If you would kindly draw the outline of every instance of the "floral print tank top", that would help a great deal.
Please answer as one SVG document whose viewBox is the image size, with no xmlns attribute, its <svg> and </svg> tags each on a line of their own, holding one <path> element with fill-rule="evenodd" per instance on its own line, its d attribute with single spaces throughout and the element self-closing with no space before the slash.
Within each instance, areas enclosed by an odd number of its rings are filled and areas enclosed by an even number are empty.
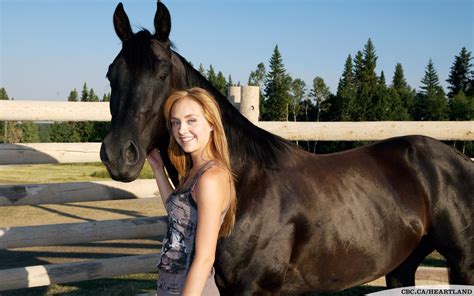
<svg viewBox="0 0 474 296">
<path fill-rule="evenodd" d="M 214 161 L 209 161 L 202 166 L 189 182 L 185 182 L 183 188 L 179 188 L 169 196 L 166 202 L 165 207 L 168 213 L 168 229 L 162 244 L 161 257 L 158 268 L 163 271 L 174 274 L 186 274 L 191 264 L 194 257 L 194 252 L 195 238 L 197 226 L 197 205 L 192 195 L 195 186 L 199 178 L 207 169 L 216 164 Z M 225 211 L 221 217 L 221 222 L 225 215 Z"/>
</svg>

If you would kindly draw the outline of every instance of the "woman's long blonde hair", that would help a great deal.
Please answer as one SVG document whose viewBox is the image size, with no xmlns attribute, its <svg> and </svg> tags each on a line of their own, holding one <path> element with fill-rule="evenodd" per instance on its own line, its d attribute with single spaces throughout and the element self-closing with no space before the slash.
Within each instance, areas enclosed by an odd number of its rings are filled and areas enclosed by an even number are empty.
<svg viewBox="0 0 474 296">
<path fill-rule="evenodd" d="M 189 99 L 198 103 L 202 108 L 204 117 L 213 128 L 206 149 L 207 154 L 222 164 L 228 172 L 230 179 L 230 204 L 227 212 L 219 232 L 219 237 L 226 237 L 230 235 L 235 223 L 236 206 L 237 202 L 234 181 L 234 176 L 231 169 L 227 139 L 225 133 L 220 114 L 219 106 L 211 94 L 202 88 L 195 87 L 190 89 L 173 92 L 168 98 L 164 104 L 163 110 L 168 130 L 170 134 L 170 143 L 168 149 L 168 154 L 171 161 L 178 171 L 179 176 L 180 186 L 185 181 L 189 174 L 192 166 L 192 161 L 190 155 L 185 153 L 173 137 L 171 129 L 171 111 L 174 105 L 179 101 L 185 99 Z"/>
</svg>

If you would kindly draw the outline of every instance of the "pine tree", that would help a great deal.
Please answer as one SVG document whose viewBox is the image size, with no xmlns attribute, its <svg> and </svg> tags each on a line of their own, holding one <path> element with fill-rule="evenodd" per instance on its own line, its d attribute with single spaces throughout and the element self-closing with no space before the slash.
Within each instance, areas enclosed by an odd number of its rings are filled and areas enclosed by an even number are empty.
<svg viewBox="0 0 474 296">
<path fill-rule="evenodd" d="M 99 98 L 98 97 L 95 93 L 92 87 L 89 91 L 88 98 L 87 97 L 89 103 L 90 102 L 99 102 Z"/>
<path fill-rule="evenodd" d="M 468 50 L 463 46 L 459 55 L 455 57 L 455 60 L 451 68 L 448 80 L 445 80 L 449 83 L 448 90 L 449 88 L 448 97 L 452 98 L 456 95 L 461 91 L 465 94 L 468 92 L 470 85 L 470 81 L 469 77 L 470 73 L 470 69 L 472 65 L 470 62 L 472 58 L 471 57 L 471 52 L 467 51 Z"/>
<path fill-rule="evenodd" d="M 89 93 L 88 91 L 87 84 L 84 82 L 82 91 L 81 96 L 81 102 L 87 102 L 88 100 Z"/>
<path fill-rule="evenodd" d="M 215 83 L 215 87 L 220 91 L 222 95 L 227 96 L 227 82 L 222 72 L 220 70 L 217 75 Z"/>
<path fill-rule="evenodd" d="M 37 123 L 30 121 L 26 122 L 24 122 L 19 125 L 19 127 L 21 131 L 21 136 L 18 142 L 23 143 L 35 143 L 39 142 L 39 131 Z"/>
<path fill-rule="evenodd" d="M 439 80 L 437 72 L 434 67 L 434 65 L 432 59 L 429 59 L 429 61 L 425 71 L 425 74 L 421 81 L 422 85 L 420 86 L 421 90 L 421 93 L 425 95 L 430 91 L 434 91 L 440 87 L 439 84 Z"/>
<path fill-rule="evenodd" d="M 19 122 L 11 121 L 3 121 L 5 122 L 0 122 L 0 142 L 7 143 L 16 143 L 21 142 L 22 131 L 21 130 L 20 124 Z M 8 95 L 6 89 L 2 87 L 1 89 L 0 87 L 0 100 L 13 100 L 13 96 L 11 99 Z"/>
<path fill-rule="evenodd" d="M 347 59 L 346 59 L 343 72 L 338 84 L 337 92 L 335 96 L 330 96 L 326 102 L 322 102 L 323 105 L 326 105 L 322 113 L 324 120 L 331 121 L 350 121 L 355 111 L 356 89 L 354 82 L 355 82 L 353 61 L 351 55 L 348 55 Z M 360 60 L 363 54 L 360 51 Z"/>
<path fill-rule="evenodd" d="M 10 100 L 10 99 L 5 88 L 1 87 L 3 88 L 0 88 L 0 100 Z"/>
<path fill-rule="evenodd" d="M 391 109 L 393 109 L 391 117 L 391 120 L 412 120 L 412 116 L 414 111 L 414 106 L 416 94 L 411 88 L 406 81 L 403 68 L 401 64 L 397 63 L 392 81 L 390 88 L 389 95 L 391 99 L 392 104 L 397 104 L 398 99 L 402 105 L 402 109 L 396 110 L 397 107 L 392 106 Z M 392 90 L 396 93 L 392 93 L 391 89 Z"/>
<path fill-rule="evenodd" d="M 68 101 L 71 102 L 77 102 L 78 100 L 78 93 L 76 89 L 74 88 L 70 93 L 68 97 Z"/>
<path fill-rule="evenodd" d="M 378 80 L 378 83 L 381 85 L 386 85 L 385 74 L 384 76 L 384 71 L 381 71 L 381 74 Z"/>
<path fill-rule="evenodd" d="M 404 71 L 402 65 L 399 63 L 397 63 L 392 81 L 392 86 L 395 90 L 399 91 L 398 90 L 404 89 L 408 87 L 408 85 L 404 76 Z"/>
<path fill-rule="evenodd" d="M 263 115 L 264 120 L 268 120 L 283 121 L 288 120 L 288 107 L 290 103 L 290 99 L 289 92 L 291 84 L 291 78 L 286 73 L 280 52 L 279 53 L 278 45 L 276 45 L 269 63 L 270 72 L 266 75 L 265 86 L 265 95 L 264 108 L 265 112 Z"/>
<path fill-rule="evenodd" d="M 233 86 L 234 86 L 234 83 L 232 79 L 231 75 L 229 75 L 227 83 L 227 89 L 228 89 Z"/>
<path fill-rule="evenodd" d="M 206 77 L 206 71 L 202 64 L 202 62 L 199 66 L 198 70 L 200 74 L 204 77 Z"/>
<path fill-rule="evenodd" d="M 110 99 L 111 95 L 109 92 L 108 94 L 104 94 L 102 98 L 102 102 L 110 102 Z"/>
<path fill-rule="evenodd" d="M 356 88 L 356 89 L 360 89 L 362 84 L 364 80 L 364 66 L 363 55 L 362 51 L 359 50 L 356 54 L 354 60 L 353 73 L 354 77 L 353 81 Z"/>
<path fill-rule="evenodd" d="M 422 85 L 420 87 L 421 91 L 418 93 L 415 105 L 415 119 L 420 120 L 444 120 L 448 118 L 448 106 L 444 91 L 440 85 L 438 76 L 431 59 L 430 59 L 426 68 L 424 77 L 421 81 Z"/>
<path fill-rule="evenodd" d="M 213 85 L 216 86 L 217 82 L 217 76 L 215 72 L 214 68 L 211 64 L 208 71 L 207 70 L 207 75 L 206 77 L 209 82 Z"/>
<path fill-rule="evenodd" d="M 454 97 L 450 106 L 450 120 L 467 121 L 471 121 L 474 117 L 474 98 L 466 96 L 461 89 Z"/>
<path fill-rule="evenodd" d="M 82 142 L 82 138 L 78 130 L 72 122 L 56 122 L 51 126 L 50 133 L 50 138 L 52 142 L 58 142 L 62 143 L 67 142 Z"/>
<path fill-rule="evenodd" d="M 380 92 L 379 83 L 375 70 L 378 57 L 376 55 L 375 48 L 370 38 L 369 38 L 363 50 L 357 52 L 354 62 L 354 82 L 357 93 L 353 110 L 356 111 L 351 114 L 351 120 L 361 121 L 364 120 L 379 120 L 385 116 L 381 112 L 386 108 L 384 105 L 386 99 L 383 92 Z"/>
</svg>

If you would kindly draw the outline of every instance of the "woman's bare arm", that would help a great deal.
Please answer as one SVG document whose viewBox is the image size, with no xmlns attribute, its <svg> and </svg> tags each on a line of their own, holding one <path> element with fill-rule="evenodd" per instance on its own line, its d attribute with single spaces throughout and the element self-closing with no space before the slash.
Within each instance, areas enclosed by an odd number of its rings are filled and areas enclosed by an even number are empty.
<svg viewBox="0 0 474 296">
<path fill-rule="evenodd" d="M 147 159 L 153 171 L 154 176 L 159 189 L 161 198 L 164 205 L 169 195 L 174 191 L 164 171 L 164 165 L 161 157 L 158 150 L 154 149 L 147 155 Z"/>
<path fill-rule="evenodd" d="M 221 214 L 228 204 L 230 185 L 227 173 L 222 168 L 212 167 L 203 174 L 199 180 L 195 189 L 194 194 L 198 208 L 198 216 L 197 229 L 195 243 L 195 255 L 186 279 L 183 295 L 201 295 L 208 277 L 214 263 L 217 243 L 221 222 Z"/>
</svg>

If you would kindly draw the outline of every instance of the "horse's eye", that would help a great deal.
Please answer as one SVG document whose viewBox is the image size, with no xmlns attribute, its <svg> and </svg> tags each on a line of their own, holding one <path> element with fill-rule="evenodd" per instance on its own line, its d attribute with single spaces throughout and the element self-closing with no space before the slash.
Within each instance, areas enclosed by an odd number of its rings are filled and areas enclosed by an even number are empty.
<svg viewBox="0 0 474 296">
<path fill-rule="evenodd" d="M 170 64 L 168 63 L 161 63 L 159 67 L 159 77 L 162 81 L 163 80 L 169 75 L 170 71 Z"/>
</svg>

